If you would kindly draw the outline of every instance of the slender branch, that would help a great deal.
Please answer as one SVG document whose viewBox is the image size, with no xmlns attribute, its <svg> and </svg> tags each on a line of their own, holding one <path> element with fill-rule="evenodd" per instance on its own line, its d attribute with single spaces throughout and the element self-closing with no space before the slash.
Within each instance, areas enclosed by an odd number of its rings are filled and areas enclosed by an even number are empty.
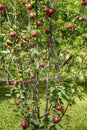
<svg viewBox="0 0 87 130">
<path fill-rule="evenodd" d="M 16 9 L 17 3 L 16 5 L 16 0 L 14 0 L 14 11 L 15 19 L 14 17 L 15 26 L 17 26 L 17 14 Z"/>
</svg>

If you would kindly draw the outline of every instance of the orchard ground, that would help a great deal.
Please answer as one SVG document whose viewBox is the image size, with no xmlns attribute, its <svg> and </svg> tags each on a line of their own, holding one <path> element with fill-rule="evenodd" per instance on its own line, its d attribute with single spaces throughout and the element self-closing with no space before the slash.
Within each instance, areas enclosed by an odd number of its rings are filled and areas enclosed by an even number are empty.
<svg viewBox="0 0 87 130">
<path fill-rule="evenodd" d="M 75 96 L 76 104 L 71 107 L 69 107 L 68 112 L 67 110 L 66 115 L 62 120 L 60 124 L 63 125 L 63 128 L 60 128 L 58 125 L 58 130 L 87 130 L 87 91 L 85 88 L 84 91 L 80 94 L 83 95 L 83 100 L 81 100 L 76 97 Z M 20 120 L 21 120 L 19 116 L 17 114 L 16 109 L 16 105 L 15 107 L 10 104 L 11 102 L 15 102 L 13 101 L 15 100 L 10 97 L 6 97 L 5 94 L 7 94 L 9 92 L 10 88 L 11 87 L 7 86 L 0 85 L 0 130 L 21 130 L 20 124 Z M 44 103 L 44 93 L 42 93 L 41 98 L 41 103 L 43 104 L 41 104 L 43 107 Z M 42 90 L 41 90 L 42 92 L 44 91 Z"/>
</svg>

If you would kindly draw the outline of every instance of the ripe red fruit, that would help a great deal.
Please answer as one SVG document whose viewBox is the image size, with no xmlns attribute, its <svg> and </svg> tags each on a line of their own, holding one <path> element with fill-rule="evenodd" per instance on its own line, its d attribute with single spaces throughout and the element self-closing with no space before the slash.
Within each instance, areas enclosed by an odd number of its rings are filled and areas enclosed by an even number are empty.
<svg viewBox="0 0 87 130">
<path fill-rule="evenodd" d="M 32 74 L 29 76 L 33 79 L 36 77 L 34 76 L 36 75 Z"/>
<path fill-rule="evenodd" d="M 46 60 L 46 56 L 44 54 L 42 57 L 42 60 Z"/>
<path fill-rule="evenodd" d="M 23 121 L 21 124 L 21 125 L 23 129 L 23 130 L 27 128 L 27 122 Z"/>
<path fill-rule="evenodd" d="M 0 4 L 0 10 L 3 10 L 4 9 L 4 5 L 2 4 Z"/>
<path fill-rule="evenodd" d="M 72 23 L 69 23 L 67 26 L 68 29 L 72 29 L 73 25 Z"/>
<path fill-rule="evenodd" d="M 13 83 L 14 86 L 17 87 L 19 83 L 16 79 Z"/>
<path fill-rule="evenodd" d="M 31 10 L 33 8 L 32 4 L 27 4 L 27 7 L 26 5 L 27 9 Z"/>
<path fill-rule="evenodd" d="M 38 32 L 33 32 L 31 36 L 34 37 L 36 37 L 38 34 Z"/>
<path fill-rule="evenodd" d="M 15 105 L 19 105 L 19 101 L 17 99 L 15 102 Z"/>
<path fill-rule="evenodd" d="M 7 42 L 3 44 L 5 45 L 3 46 L 8 47 L 9 45 L 9 43 Z"/>
<path fill-rule="evenodd" d="M 23 43 L 23 41 L 22 40 L 18 40 L 18 44 L 22 45 Z"/>
<path fill-rule="evenodd" d="M 44 68 L 45 66 L 44 62 L 40 62 L 39 64 L 39 68 L 40 67 Z"/>
<path fill-rule="evenodd" d="M 5 9 L 3 12 L 3 15 L 7 16 L 5 15 L 7 15 L 7 11 Z"/>
<path fill-rule="evenodd" d="M 30 40 L 26 37 L 28 36 L 23 35 L 23 39 L 26 41 L 28 41 Z"/>
<path fill-rule="evenodd" d="M 49 28 L 48 30 L 47 28 L 45 31 L 46 34 L 49 34 L 50 32 Z"/>
<path fill-rule="evenodd" d="M 30 45 L 30 48 L 34 48 L 34 44 L 32 42 Z"/>
<path fill-rule="evenodd" d="M 10 37 L 15 37 L 16 36 L 16 32 L 10 32 Z"/>
<path fill-rule="evenodd" d="M 53 119 L 54 123 L 57 123 L 61 121 L 62 120 L 58 117 L 54 117 Z"/>
<path fill-rule="evenodd" d="M 46 44 L 48 47 L 51 46 L 52 42 L 51 41 L 47 41 L 49 42 L 46 42 Z"/>
<path fill-rule="evenodd" d="M 49 9 L 48 15 L 51 15 L 55 13 L 55 10 L 53 9 Z"/>
<path fill-rule="evenodd" d="M 57 107 L 56 105 L 56 110 L 61 111 L 62 110 L 62 106 L 58 105 Z"/>
<path fill-rule="evenodd" d="M 23 83 L 25 87 L 28 87 L 28 80 L 25 80 Z"/>
<path fill-rule="evenodd" d="M 33 19 L 35 17 L 34 13 L 31 12 L 29 15 L 29 18 Z"/>
<path fill-rule="evenodd" d="M 47 7 L 45 7 L 43 11 L 46 13 L 49 13 L 49 8 Z"/>
<path fill-rule="evenodd" d="M 42 22 L 39 20 L 37 20 L 36 23 L 37 26 L 41 26 Z"/>
<path fill-rule="evenodd" d="M 82 0 L 82 5 L 87 5 L 87 0 Z"/>
<path fill-rule="evenodd" d="M 28 104 L 26 107 L 27 110 L 30 110 L 30 106 Z"/>
</svg>

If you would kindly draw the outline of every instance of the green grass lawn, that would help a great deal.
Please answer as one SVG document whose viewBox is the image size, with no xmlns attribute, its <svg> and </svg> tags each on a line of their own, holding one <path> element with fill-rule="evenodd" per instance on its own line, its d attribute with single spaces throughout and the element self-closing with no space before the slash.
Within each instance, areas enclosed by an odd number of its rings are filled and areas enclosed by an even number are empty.
<svg viewBox="0 0 87 130">
<path fill-rule="evenodd" d="M 77 98 L 77 97 L 75 98 L 76 102 L 76 104 L 71 107 L 70 106 L 67 112 L 66 115 L 62 120 L 61 124 L 62 124 L 64 128 L 60 128 L 59 126 L 58 130 L 87 130 L 87 96 L 85 95 L 87 95 L 85 92 L 84 96 L 84 100 L 82 100 L 82 101 Z M 21 130 L 20 125 L 20 118 L 15 114 L 17 113 L 13 112 L 13 108 L 9 107 L 11 105 L 9 105 L 11 100 L 13 99 L 9 97 L 10 98 L 5 97 L 5 95 L 9 90 L 11 88 L 4 86 L 0 86 L 0 130 Z M 44 102 L 43 100 L 42 98 L 42 102 Z"/>
</svg>

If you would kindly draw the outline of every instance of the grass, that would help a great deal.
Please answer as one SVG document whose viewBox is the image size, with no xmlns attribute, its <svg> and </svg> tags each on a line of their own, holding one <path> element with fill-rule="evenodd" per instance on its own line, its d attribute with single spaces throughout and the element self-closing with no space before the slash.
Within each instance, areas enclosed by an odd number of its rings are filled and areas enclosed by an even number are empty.
<svg viewBox="0 0 87 130">
<path fill-rule="evenodd" d="M 87 95 L 85 92 L 84 96 L 84 100 L 82 100 L 82 101 L 77 98 L 77 97 L 75 98 L 76 102 L 76 104 L 71 107 L 70 106 L 67 112 L 66 115 L 62 120 L 61 124 L 62 124 L 64 128 L 62 128 L 58 127 L 58 130 L 87 130 L 87 96 L 85 95 Z M 9 90 L 10 88 L 7 86 L 2 86 L 1 84 L 0 89 L 0 130 L 21 130 L 20 125 L 20 118 L 15 114 L 17 113 L 13 112 L 13 108 L 9 107 L 10 101 L 13 100 L 11 97 L 5 97 L 5 95 Z M 43 100 L 42 98 L 42 102 L 44 102 Z M 67 119 L 69 120 L 66 120 Z"/>
</svg>

